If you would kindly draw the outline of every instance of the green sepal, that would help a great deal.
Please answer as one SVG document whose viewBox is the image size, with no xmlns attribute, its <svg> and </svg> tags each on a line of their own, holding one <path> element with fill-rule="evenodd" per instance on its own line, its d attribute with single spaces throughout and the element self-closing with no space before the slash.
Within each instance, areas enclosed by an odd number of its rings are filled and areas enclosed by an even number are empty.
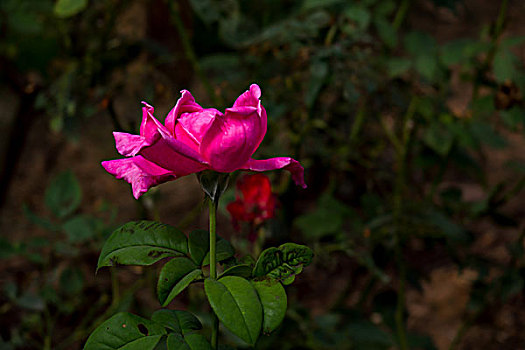
<svg viewBox="0 0 525 350">
<path fill-rule="evenodd" d="M 197 177 L 202 188 L 205 193 L 213 202 L 216 206 L 218 204 L 220 196 L 224 193 L 228 186 L 228 182 L 230 174 L 228 173 L 221 173 L 210 170 L 205 170 L 198 173 Z"/>
</svg>

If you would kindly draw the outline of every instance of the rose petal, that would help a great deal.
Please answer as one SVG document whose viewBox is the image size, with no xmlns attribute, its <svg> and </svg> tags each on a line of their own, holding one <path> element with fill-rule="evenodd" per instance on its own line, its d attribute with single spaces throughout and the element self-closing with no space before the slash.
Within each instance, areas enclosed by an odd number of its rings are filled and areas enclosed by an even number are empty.
<svg viewBox="0 0 525 350">
<path fill-rule="evenodd" d="M 189 147 L 170 137 L 167 142 L 166 138 L 162 138 L 151 146 L 143 148 L 140 153 L 144 158 L 160 166 L 173 172 L 179 177 L 184 176 L 201 171 L 207 168 L 205 164 L 188 156 L 187 152 Z"/>
<path fill-rule="evenodd" d="M 200 154 L 194 149 L 190 146 L 176 139 L 170 134 L 165 130 L 159 129 L 160 134 L 163 142 L 174 151 L 180 155 L 185 157 L 198 163 L 205 164 L 205 162 Z"/>
<path fill-rule="evenodd" d="M 233 107 L 248 106 L 254 107 L 258 107 L 260 104 L 261 91 L 258 85 L 256 84 L 252 84 L 249 89 L 239 96 L 235 102 L 234 101 Z"/>
<path fill-rule="evenodd" d="M 165 123 L 166 127 L 172 135 L 175 135 L 175 128 L 177 120 L 182 113 L 190 113 L 199 112 L 203 108 L 198 104 L 196 103 L 193 97 L 190 92 L 186 90 L 181 90 L 181 96 L 172 110 L 171 110 L 166 118 Z"/>
<path fill-rule="evenodd" d="M 244 93 L 238 98 L 233 107 L 226 110 L 224 115 L 217 115 L 214 119 L 212 124 L 204 136 L 200 148 L 200 152 L 204 159 L 209 163 L 213 170 L 221 172 L 231 172 L 238 169 L 248 161 L 260 144 L 266 134 L 267 124 L 267 117 L 266 112 L 258 99 L 260 96 L 260 90 L 257 85 L 252 85 L 250 89 Z"/>
<path fill-rule="evenodd" d="M 123 147 L 123 151 L 131 151 L 136 154 L 142 153 L 154 154 L 154 159 L 149 159 L 155 162 L 170 169 L 177 169 L 180 167 L 168 165 L 180 161 L 180 156 L 188 158 L 182 162 L 189 160 L 198 163 L 205 163 L 197 151 L 180 141 L 176 140 L 166 127 L 159 122 L 152 114 L 153 108 L 143 101 L 143 121 L 141 127 L 141 136 L 146 141 L 140 147 L 137 143 L 137 137 L 132 140 L 128 137 L 128 141 L 135 141 L 133 147 Z M 173 155 L 172 152 L 168 152 L 166 145 L 178 155 Z M 154 149 L 146 151 L 147 147 L 154 147 Z"/>
<path fill-rule="evenodd" d="M 175 127 L 175 138 L 188 145 L 197 151 L 205 134 L 210 127 L 216 115 L 221 115 L 222 113 L 215 109 L 203 109 L 199 111 L 191 113 L 182 113 L 177 120 Z"/>
<path fill-rule="evenodd" d="M 260 171 L 266 171 L 278 169 L 282 169 L 286 170 L 290 172 L 295 183 L 303 188 L 307 187 L 304 181 L 304 169 L 299 162 L 289 157 L 279 157 L 263 160 L 257 160 L 251 159 L 246 162 L 241 168 L 245 170 Z"/>
<path fill-rule="evenodd" d="M 143 148 L 150 145 L 150 143 L 146 141 L 145 137 L 122 132 L 113 132 L 115 140 L 117 150 L 121 155 L 128 156 L 135 156 Z M 158 134 L 159 139 L 161 134 Z"/>
<path fill-rule="evenodd" d="M 141 102 L 144 106 L 142 107 L 143 115 L 140 130 L 140 136 L 144 137 L 150 143 L 154 142 L 154 138 L 158 137 L 157 129 L 159 124 L 162 125 L 153 115 L 154 111 L 154 107 L 143 101 Z"/>
<path fill-rule="evenodd" d="M 148 161 L 141 156 L 138 156 L 129 158 L 106 161 L 101 163 L 105 170 L 116 177 L 118 179 L 123 179 L 132 185 L 133 196 L 137 199 L 150 188 L 159 184 L 165 182 L 175 179 L 177 176 L 168 170 L 164 169 L 153 163 Z"/>
</svg>

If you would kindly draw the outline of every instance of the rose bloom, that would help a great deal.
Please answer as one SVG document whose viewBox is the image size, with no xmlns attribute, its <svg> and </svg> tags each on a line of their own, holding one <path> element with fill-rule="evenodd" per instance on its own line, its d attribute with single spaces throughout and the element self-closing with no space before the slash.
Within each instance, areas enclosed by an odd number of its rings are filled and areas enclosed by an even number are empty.
<svg viewBox="0 0 525 350">
<path fill-rule="evenodd" d="M 253 228 L 267 220 L 274 217 L 276 204 L 277 203 L 276 196 L 272 193 L 270 181 L 267 176 L 260 174 L 244 175 L 237 183 L 237 197 L 235 201 L 228 204 L 227 209 L 230 212 L 234 226 L 238 231 L 240 228 L 239 221 L 248 222 Z"/>
<path fill-rule="evenodd" d="M 260 101 L 261 91 L 258 85 L 252 84 L 248 90 L 238 97 L 231 108 L 227 108 L 224 113 L 212 108 L 202 108 L 187 90 L 181 91 L 181 97 L 166 118 L 164 126 L 153 116 L 154 108 L 143 102 L 143 117 L 139 135 L 118 132 L 114 132 L 117 151 L 128 158 L 105 161 L 101 165 L 118 179 L 123 179 L 131 184 L 134 197 L 138 198 L 152 187 L 162 183 L 205 170 L 227 173 L 237 170 L 265 171 L 277 169 L 289 170 L 295 183 L 305 188 L 303 167 L 295 160 L 289 157 L 280 157 L 263 160 L 256 160 L 251 158 L 265 136 L 267 129 L 267 117 L 266 112 Z"/>
</svg>

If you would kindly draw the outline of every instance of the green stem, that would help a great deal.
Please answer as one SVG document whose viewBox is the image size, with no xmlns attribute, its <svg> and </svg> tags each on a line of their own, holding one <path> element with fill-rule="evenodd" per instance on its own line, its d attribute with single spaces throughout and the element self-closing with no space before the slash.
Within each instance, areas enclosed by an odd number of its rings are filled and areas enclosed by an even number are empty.
<svg viewBox="0 0 525 350">
<path fill-rule="evenodd" d="M 265 232 L 263 227 L 260 227 L 257 231 L 257 236 L 255 241 L 253 245 L 253 253 L 255 258 L 257 259 L 261 252 L 265 242 Z"/>
<path fill-rule="evenodd" d="M 52 349 L 51 344 L 53 328 L 51 317 L 48 307 L 46 306 L 45 310 L 44 311 L 44 315 L 46 326 L 46 330 L 47 330 L 46 334 L 44 338 L 44 342 L 43 349 L 46 350 L 50 350 Z"/>
<path fill-rule="evenodd" d="M 502 33 L 504 23 L 507 12 L 508 2 L 508 0 L 503 0 L 500 9 L 495 25 L 494 37 L 497 39 Z"/>
<path fill-rule="evenodd" d="M 404 320 L 405 302 L 406 268 L 402 252 L 402 239 L 401 234 L 404 225 L 403 220 L 403 193 L 406 186 L 406 164 L 412 131 L 412 120 L 416 110 L 417 104 L 417 97 L 413 96 L 403 119 L 402 132 L 401 139 L 398 145 L 397 158 L 397 173 L 395 185 L 393 206 L 395 255 L 399 274 L 399 280 L 395 318 L 397 335 L 400 349 L 404 350 L 408 349 L 405 325 Z"/>
<path fill-rule="evenodd" d="M 211 198 L 208 199 L 209 207 L 209 224 L 210 258 L 210 278 L 214 281 L 217 277 L 216 254 L 216 214 L 217 206 Z M 213 349 L 218 349 L 218 334 L 219 322 L 216 314 L 212 310 L 213 316 L 213 324 L 212 329 L 211 344 Z"/>
<path fill-rule="evenodd" d="M 396 328 L 400 349 L 404 350 L 408 349 L 408 345 L 406 335 L 406 331 L 404 321 L 405 297 L 406 270 L 403 259 L 400 244 L 396 242 L 396 258 L 398 266 L 399 274 L 399 280 L 395 318 Z M 396 241 L 399 241 L 397 238 Z"/>
<path fill-rule="evenodd" d="M 354 122 L 353 122 L 351 130 L 349 139 L 351 143 L 353 143 L 357 140 L 362 127 L 363 122 L 365 117 L 365 110 L 366 100 L 363 100 L 358 109 Z"/>
<path fill-rule="evenodd" d="M 410 4 L 410 0 L 403 0 L 397 12 L 392 24 L 393 28 L 397 31 L 400 27 L 406 16 L 406 14 Z"/>
</svg>

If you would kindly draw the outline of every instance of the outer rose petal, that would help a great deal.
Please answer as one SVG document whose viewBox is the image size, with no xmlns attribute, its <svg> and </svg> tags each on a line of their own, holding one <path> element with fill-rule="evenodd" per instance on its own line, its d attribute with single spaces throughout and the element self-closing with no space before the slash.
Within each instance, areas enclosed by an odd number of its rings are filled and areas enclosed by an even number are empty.
<svg viewBox="0 0 525 350">
<path fill-rule="evenodd" d="M 144 137 L 150 143 L 154 142 L 154 139 L 158 137 L 157 130 L 159 126 L 165 127 L 153 116 L 154 108 L 142 100 L 143 107 L 142 108 L 143 112 L 143 116 L 141 125 L 140 130 L 140 136 Z"/>
<path fill-rule="evenodd" d="M 199 160 L 192 157 L 192 152 L 196 152 L 184 144 L 168 135 L 161 135 L 164 136 L 161 138 L 151 146 L 143 148 L 140 153 L 144 158 L 152 162 L 165 169 L 171 171 L 179 177 L 202 171 L 208 167 L 204 164 Z M 195 156 L 200 157 L 197 153 Z"/>
<path fill-rule="evenodd" d="M 216 116 L 211 126 L 204 136 L 200 148 L 200 153 L 210 165 L 212 169 L 221 172 L 231 172 L 238 169 L 247 162 L 258 147 L 266 133 L 267 125 L 267 119 L 266 112 L 258 99 L 260 96 L 260 90 L 257 85 L 252 85 L 249 91 L 247 91 L 240 96 L 235 103 L 234 107 L 226 109 L 225 114 Z"/>
<path fill-rule="evenodd" d="M 158 129 L 164 127 L 153 115 L 154 108 L 145 102 L 143 102 L 143 116 L 140 131 L 140 135 L 136 135 L 120 132 L 113 132 L 115 140 L 117 151 L 124 156 L 134 156 L 139 153 L 142 148 L 149 146 L 158 140 L 161 136 Z"/>
<path fill-rule="evenodd" d="M 245 164 L 240 168 L 245 170 L 260 171 L 266 171 L 280 169 L 284 169 L 290 172 L 295 183 L 301 187 L 306 188 L 307 186 L 304 181 L 304 169 L 299 162 L 289 157 L 279 157 L 263 160 L 257 160 L 251 159 Z"/>
<path fill-rule="evenodd" d="M 121 155 L 128 156 L 134 156 L 143 148 L 150 145 L 145 138 L 139 135 L 135 135 L 127 133 L 121 132 L 113 132 L 115 140 L 117 150 Z"/>
<path fill-rule="evenodd" d="M 175 106 L 169 113 L 165 121 L 165 126 L 174 137 L 175 133 L 175 126 L 178 119 L 182 113 L 192 113 L 197 112 L 202 110 L 202 107 L 196 103 L 193 97 L 190 92 L 186 90 L 181 90 L 181 96 Z"/>
<path fill-rule="evenodd" d="M 145 106 L 143 109 L 143 118 L 140 137 L 145 141 L 140 144 L 140 138 L 131 136 L 116 135 L 117 147 L 121 146 L 122 152 L 129 152 L 129 155 L 142 154 L 150 154 L 152 159 L 147 155 L 146 158 L 170 170 L 178 171 L 183 168 L 187 168 L 186 163 L 190 162 L 203 163 L 202 157 L 194 149 L 180 141 L 176 140 L 166 127 L 159 122 L 152 114 L 154 108 L 143 102 Z M 202 167 L 195 171 L 203 170 Z M 119 144 L 122 140 L 123 144 Z M 183 162 L 180 164 L 176 163 Z"/>
<path fill-rule="evenodd" d="M 137 199 L 150 188 L 159 184 L 165 182 L 175 179 L 177 176 L 168 170 L 164 169 L 153 163 L 148 161 L 141 156 L 107 161 L 102 162 L 102 166 L 110 173 L 118 179 L 124 179 L 131 184 L 134 197 Z"/>
<path fill-rule="evenodd" d="M 259 100 L 261 96 L 261 91 L 258 85 L 256 84 L 252 84 L 249 89 L 239 96 L 235 102 L 234 103 L 233 107 L 247 106 L 258 107 L 260 103 Z"/>
</svg>

